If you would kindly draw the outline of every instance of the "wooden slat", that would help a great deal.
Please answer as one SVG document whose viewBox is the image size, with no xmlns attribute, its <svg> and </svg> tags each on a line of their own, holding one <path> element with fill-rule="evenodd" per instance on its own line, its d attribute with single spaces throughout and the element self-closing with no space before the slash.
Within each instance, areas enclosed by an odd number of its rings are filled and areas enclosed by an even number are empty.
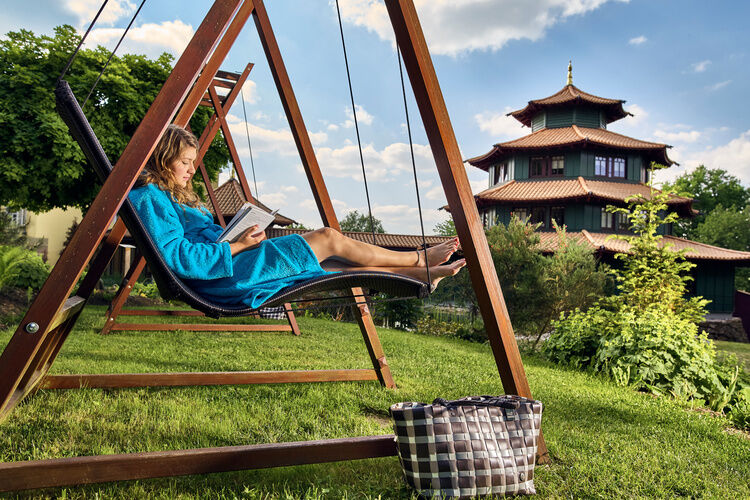
<svg viewBox="0 0 750 500">
<path fill-rule="evenodd" d="M 59 326 L 81 310 L 86 305 L 86 299 L 77 295 L 69 297 L 65 302 L 62 308 L 50 323 L 50 329 L 53 330 Z"/>
<path fill-rule="evenodd" d="M 192 310 L 177 310 L 163 309 L 159 310 L 153 309 L 124 309 L 119 312 L 119 315 L 128 316 L 193 316 L 202 317 L 206 315 L 200 311 Z"/>
<path fill-rule="evenodd" d="M 216 73 L 216 77 L 221 78 L 227 80 L 231 80 L 237 82 L 240 77 L 240 73 L 230 72 L 223 70 L 218 70 Z"/>
<path fill-rule="evenodd" d="M 39 388 L 48 389 L 111 388 L 186 386 L 242 385 L 255 384 L 355 381 L 374 381 L 379 379 L 373 369 L 344 369 L 342 370 L 313 370 L 234 372 L 198 372 L 152 373 L 102 374 L 85 374 L 47 375 L 41 383 Z"/>
<path fill-rule="evenodd" d="M 18 491 L 30 489 L 118 481 L 278 467 L 395 456 L 397 452 L 393 435 L 374 436 L 295 442 L 151 452 L 92 456 L 4 463 L 0 463 L 0 492 Z"/>
<path fill-rule="evenodd" d="M 163 324 L 157 323 L 115 323 L 110 327 L 110 331 L 185 331 L 208 332 L 285 332 L 292 331 L 292 327 L 288 324 L 227 324 L 217 323 L 193 324 L 167 323 Z"/>
</svg>

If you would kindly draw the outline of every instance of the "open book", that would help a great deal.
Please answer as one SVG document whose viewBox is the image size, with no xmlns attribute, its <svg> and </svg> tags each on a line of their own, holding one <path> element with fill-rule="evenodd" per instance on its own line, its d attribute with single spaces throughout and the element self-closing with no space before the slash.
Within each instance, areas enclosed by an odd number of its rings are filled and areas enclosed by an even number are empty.
<svg viewBox="0 0 750 500">
<path fill-rule="evenodd" d="M 252 203 L 246 202 L 237 212 L 217 239 L 217 243 L 225 241 L 231 242 L 249 228 L 257 224 L 259 226 L 257 232 L 265 230 L 273 221 L 278 210 L 269 213 Z"/>
</svg>

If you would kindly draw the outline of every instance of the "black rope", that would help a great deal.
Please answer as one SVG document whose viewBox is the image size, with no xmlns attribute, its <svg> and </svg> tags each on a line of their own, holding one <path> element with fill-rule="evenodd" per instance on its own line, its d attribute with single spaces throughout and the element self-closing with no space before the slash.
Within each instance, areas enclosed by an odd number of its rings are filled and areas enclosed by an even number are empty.
<svg viewBox="0 0 750 500">
<path fill-rule="evenodd" d="M 94 25 L 108 2 L 108 0 L 104 0 L 104 1 L 85 33 L 79 42 L 76 48 L 70 57 L 65 66 L 62 72 L 58 78 L 58 81 L 63 78 L 71 66 L 75 57 L 79 51 Z"/>
<path fill-rule="evenodd" d="M 365 189 L 372 235 L 373 240 L 373 244 L 377 244 L 376 241 L 375 230 L 366 175 L 360 136 L 356 111 L 349 68 L 344 35 L 342 22 L 338 0 L 336 0 L 336 5 L 341 38 L 349 89 L 351 103 L 353 116 L 357 139 Z"/>
<path fill-rule="evenodd" d="M 411 156 L 412 164 L 418 208 L 425 261 L 425 265 L 427 276 L 427 283 L 431 283 L 430 275 L 430 271 L 427 258 L 427 246 L 424 228 L 422 211 L 418 185 L 418 181 L 413 144 L 407 101 L 400 51 L 397 46 L 397 56 L 399 67 L 399 71 L 403 98 Z"/>
<path fill-rule="evenodd" d="M 123 33 L 115 47 L 112 51 L 110 55 L 95 81 L 84 101 L 81 107 L 83 109 L 99 82 L 103 74 L 116 52 L 135 20 L 146 1 L 147 0 L 142 0 L 142 1 Z"/>
<path fill-rule="evenodd" d="M 248 145 L 253 176 L 255 191 L 255 196 L 259 201 L 259 192 L 257 186 L 256 175 L 254 165 L 251 143 L 249 133 L 249 129 L 247 119 L 243 90 L 241 86 L 241 95 L 243 112 L 243 116 L 245 121 L 245 125 Z"/>
</svg>

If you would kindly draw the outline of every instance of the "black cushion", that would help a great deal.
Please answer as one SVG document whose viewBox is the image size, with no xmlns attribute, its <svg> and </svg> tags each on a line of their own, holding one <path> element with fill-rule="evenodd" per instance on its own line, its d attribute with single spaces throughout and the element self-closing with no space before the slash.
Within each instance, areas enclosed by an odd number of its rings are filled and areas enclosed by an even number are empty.
<svg viewBox="0 0 750 500">
<path fill-rule="evenodd" d="M 129 200 L 125 198 L 118 214 L 122 219 L 135 242 L 137 247 L 145 257 L 162 297 L 169 300 L 181 300 L 210 317 L 218 318 L 224 316 L 244 316 L 256 310 L 243 304 L 231 305 L 213 303 L 205 299 L 185 284 L 166 264 Z M 265 302 L 261 307 L 271 307 L 295 300 L 306 295 L 318 292 L 349 289 L 355 287 L 361 287 L 399 297 L 412 297 L 425 298 L 429 292 L 428 284 L 407 276 L 382 272 L 347 272 L 323 276 L 283 289 Z M 104 182 L 113 168 L 100 143 L 93 131 L 68 83 L 60 79 L 55 90 L 57 111 L 68 127 L 72 136 L 80 146 L 100 180 Z"/>
</svg>

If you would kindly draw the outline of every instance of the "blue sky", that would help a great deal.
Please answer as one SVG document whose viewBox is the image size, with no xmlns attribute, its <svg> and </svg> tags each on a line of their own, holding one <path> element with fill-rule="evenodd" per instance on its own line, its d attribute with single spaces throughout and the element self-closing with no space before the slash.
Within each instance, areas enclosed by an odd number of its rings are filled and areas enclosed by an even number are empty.
<svg viewBox="0 0 750 500">
<path fill-rule="evenodd" d="M 417 7 L 461 150 L 465 159 L 487 152 L 494 143 L 530 133 L 504 113 L 523 107 L 528 100 L 545 97 L 564 87 L 568 60 L 572 59 L 574 84 L 586 91 L 604 97 L 626 99 L 625 108 L 636 115 L 611 125 L 609 129 L 634 137 L 673 145 L 669 155 L 681 164 L 659 174 L 656 181 L 670 179 L 700 164 L 727 170 L 750 186 L 750 48 L 746 25 L 750 15 L 749 1 L 702 2 L 691 0 L 416 0 Z M 366 210 L 365 200 L 334 3 L 327 1 L 266 0 L 266 6 L 339 218 L 351 209 Z M 389 233 L 417 233 L 419 228 L 398 71 L 390 25 L 379 0 L 340 0 L 373 208 Z M 249 62 L 257 63 L 244 90 L 260 200 L 312 228 L 321 225 L 253 24 L 248 23 L 222 68 L 238 72 Z M 121 50 L 156 56 L 165 50 L 178 56 L 210 6 L 209 0 L 152 0 L 146 4 Z M 22 28 L 49 34 L 55 25 L 67 23 L 84 30 L 99 6 L 99 0 L 37 0 L 30 10 L 28 1 L 5 0 L 0 33 Z M 446 203 L 414 102 L 409 103 L 427 232 L 447 216 L 436 208 Z M 138 0 L 111 0 L 90 39 L 111 49 L 137 6 Z M 231 126 L 249 179 L 253 182 L 240 100 L 230 111 Z M 468 174 L 476 193 L 487 185 L 486 173 L 468 166 Z"/>
</svg>

